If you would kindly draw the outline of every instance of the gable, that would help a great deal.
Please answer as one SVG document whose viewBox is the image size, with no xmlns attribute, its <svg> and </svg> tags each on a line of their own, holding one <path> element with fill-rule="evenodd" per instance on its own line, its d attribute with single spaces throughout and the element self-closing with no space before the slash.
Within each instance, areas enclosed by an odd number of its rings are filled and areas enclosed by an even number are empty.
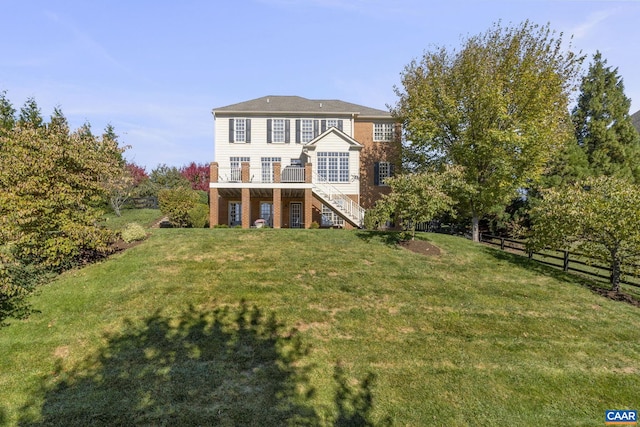
<svg viewBox="0 0 640 427">
<path fill-rule="evenodd" d="M 363 146 L 354 139 L 338 129 L 332 127 L 321 134 L 305 145 L 305 147 L 311 150 L 322 151 L 337 151 L 360 150 Z"/>
</svg>

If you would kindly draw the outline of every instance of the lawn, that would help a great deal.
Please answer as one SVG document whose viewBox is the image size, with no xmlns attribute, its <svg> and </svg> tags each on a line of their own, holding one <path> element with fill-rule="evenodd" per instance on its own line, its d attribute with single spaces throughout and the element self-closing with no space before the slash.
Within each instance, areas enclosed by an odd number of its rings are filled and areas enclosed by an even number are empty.
<svg viewBox="0 0 640 427">
<path fill-rule="evenodd" d="M 39 312 L 0 331 L 0 424 L 32 426 L 47 425 L 273 425 L 541 426 L 602 426 L 606 409 L 640 409 L 640 312 L 636 307 L 606 299 L 591 292 L 579 279 L 523 258 L 473 243 L 459 237 L 431 234 L 419 234 L 442 250 L 439 256 L 425 257 L 395 246 L 395 234 L 337 230 L 154 229 L 149 240 L 101 263 L 67 273 L 45 287 L 32 300 Z"/>
</svg>

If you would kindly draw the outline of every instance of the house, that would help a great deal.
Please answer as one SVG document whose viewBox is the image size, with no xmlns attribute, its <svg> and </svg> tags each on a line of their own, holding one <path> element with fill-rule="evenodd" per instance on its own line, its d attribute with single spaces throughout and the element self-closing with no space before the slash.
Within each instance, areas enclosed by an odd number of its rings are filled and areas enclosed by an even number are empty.
<svg viewBox="0 0 640 427">
<path fill-rule="evenodd" d="M 631 119 L 632 123 L 638 132 L 639 134 L 640 132 L 640 110 L 631 115 Z"/>
<path fill-rule="evenodd" d="M 370 207 L 384 194 L 390 192 L 383 180 L 392 175 L 400 154 L 400 127 L 389 112 L 337 100 L 312 100 L 296 96 L 267 96 L 214 109 L 215 140 L 214 161 L 211 165 L 210 194 L 210 224 L 248 227 L 266 225 L 276 228 L 310 228 L 314 222 L 323 227 L 362 228 L 365 209 Z"/>
</svg>

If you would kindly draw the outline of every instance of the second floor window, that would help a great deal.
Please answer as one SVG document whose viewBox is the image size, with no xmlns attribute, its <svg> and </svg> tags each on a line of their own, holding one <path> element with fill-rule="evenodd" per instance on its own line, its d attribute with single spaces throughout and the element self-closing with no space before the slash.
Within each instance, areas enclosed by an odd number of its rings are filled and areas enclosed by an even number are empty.
<svg viewBox="0 0 640 427">
<path fill-rule="evenodd" d="M 272 123 L 272 142 L 278 143 L 285 142 L 285 119 L 274 119 Z"/>
<path fill-rule="evenodd" d="M 229 121 L 229 143 L 251 143 L 251 119 L 241 118 L 230 118 Z"/>
<path fill-rule="evenodd" d="M 269 183 L 274 181 L 273 176 L 273 163 L 277 162 L 281 162 L 281 157 L 261 157 L 261 163 L 262 169 L 261 176 L 262 182 Z"/>
<path fill-rule="evenodd" d="M 235 142 L 245 142 L 246 138 L 246 124 L 245 119 L 236 119 L 235 122 Z"/>
<path fill-rule="evenodd" d="M 344 183 L 349 182 L 349 152 L 319 152 L 317 162 L 317 172 L 320 177 L 321 178 L 329 182 L 337 182 Z"/>
<path fill-rule="evenodd" d="M 312 140 L 314 136 L 314 124 L 313 120 L 309 119 L 302 119 L 301 122 L 301 141 L 304 143 L 308 142 Z"/>
<path fill-rule="evenodd" d="M 393 138 L 393 133 L 394 123 L 374 123 L 374 141 L 391 141 Z"/>
</svg>

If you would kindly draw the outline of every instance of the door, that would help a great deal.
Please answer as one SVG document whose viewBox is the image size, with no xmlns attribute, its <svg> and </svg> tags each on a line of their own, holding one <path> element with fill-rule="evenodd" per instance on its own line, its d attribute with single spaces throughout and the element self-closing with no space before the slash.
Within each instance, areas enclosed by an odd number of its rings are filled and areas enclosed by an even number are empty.
<svg viewBox="0 0 640 427">
<path fill-rule="evenodd" d="M 302 228 L 302 203 L 298 202 L 291 202 L 290 205 L 290 228 Z"/>
</svg>

